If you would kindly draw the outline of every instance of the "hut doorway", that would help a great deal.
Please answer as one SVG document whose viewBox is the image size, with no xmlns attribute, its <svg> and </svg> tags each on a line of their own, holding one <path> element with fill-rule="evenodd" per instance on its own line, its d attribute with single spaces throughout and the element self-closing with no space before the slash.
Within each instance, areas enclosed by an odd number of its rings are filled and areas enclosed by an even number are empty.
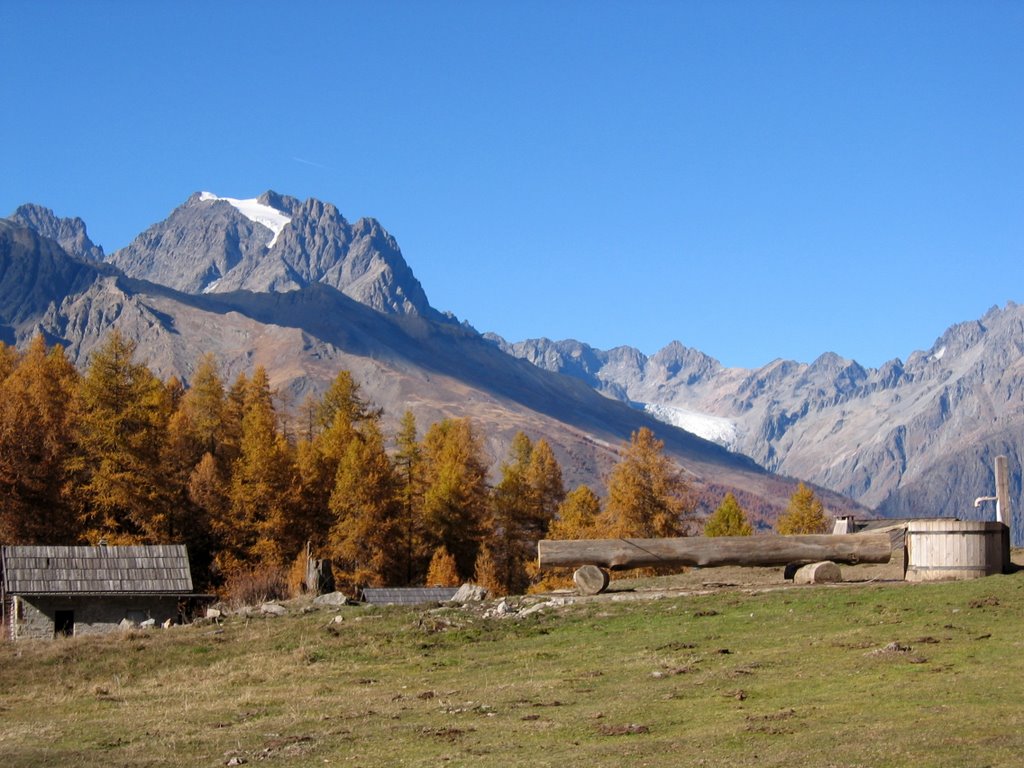
<svg viewBox="0 0 1024 768">
<path fill-rule="evenodd" d="M 56 610 L 54 617 L 54 637 L 68 636 L 69 637 L 74 635 L 74 611 L 70 610 Z"/>
</svg>

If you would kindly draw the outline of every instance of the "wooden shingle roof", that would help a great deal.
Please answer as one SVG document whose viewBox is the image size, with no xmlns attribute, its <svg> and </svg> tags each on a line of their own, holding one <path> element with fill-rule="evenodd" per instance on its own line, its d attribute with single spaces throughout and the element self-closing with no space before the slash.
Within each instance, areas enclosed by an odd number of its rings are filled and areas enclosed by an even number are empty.
<svg viewBox="0 0 1024 768">
<path fill-rule="evenodd" d="M 181 545 L 134 546 L 0 546 L 4 592 L 11 594 L 188 594 L 192 592 L 192 583 L 186 547 Z"/>
</svg>

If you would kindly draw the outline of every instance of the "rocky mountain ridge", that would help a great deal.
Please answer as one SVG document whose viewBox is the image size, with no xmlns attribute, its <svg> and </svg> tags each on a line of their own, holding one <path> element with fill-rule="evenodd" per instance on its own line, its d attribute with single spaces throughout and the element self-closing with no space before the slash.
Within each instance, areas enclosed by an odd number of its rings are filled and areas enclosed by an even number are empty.
<svg viewBox="0 0 1024 768">
<path fill-rule="evenodd" d="M 44 237 L 54 240 L 68 253 L 77 258 L 99 262 L 105 260 L 103 248 L 93 243 L 87 234 L 85 222 L 80 217 L 68 218 L 57 217 L 52 210 L 36 204 L 26 204 L 18 207 L 8 219 L 13 222 L 28 227 Z"/>
<path fill-rule="evenodd" d="M 127 246 L 110 255 L 109 262 L 128 276 L 153 282 L 187 293 L 223 293 L 240 290 L 256 292 L 285 292 L 320 283 L 334 287 L 352 298 L 385 313 L 412 314 L 443 319 L 429 304 L 425 292 L 405 261 L 394 238 L 375 219 L 363 218 L 351 225 L 332 204 L 312 199 L 304 201 L 270 191 L 253 200 L 234 201 L 207 193 L 195 193 L 164 220 L 152 225 Z M 267 225 L 272 218 L 283 224 L 277 233 Z"/>
</svg>

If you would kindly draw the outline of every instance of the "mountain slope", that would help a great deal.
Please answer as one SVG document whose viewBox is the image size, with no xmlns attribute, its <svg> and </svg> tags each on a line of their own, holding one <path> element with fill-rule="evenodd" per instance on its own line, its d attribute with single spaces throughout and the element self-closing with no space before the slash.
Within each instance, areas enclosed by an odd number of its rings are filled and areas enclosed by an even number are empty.
<svg viewBox="0 0 1024 768">
<path fill-rule="evenodd" d="M 293 291 L 256 293 L 244 291 L 191 294 L 126 276 L 106 265 L 91 265 L 66 255 L 55 243 L 7 222 L 1 231 L 10 231 L 9 262 L 54 264 L 45 271 L 61 278 L 52 281 L 50 294 L 7 312 L 0 296 L 0 317 L 13 341 L 24 343 L 37 331 L 64 345 L 70 358 L 83 366 L 112 326 L 138 342 L 147 362 L 160 376 L 176 375 L 187 381 L 203 352 L 214 352 L 229 379 L 260 364 L 266 367 L 274 384 L 295 404 L 311 391 L 322 391 L 341 368 L 350 370 L 372 400 L 384 408 L 392 429 L 407 407 L 414 412 L 422 428 L 446 416 L 470 416 L 479 426 L 494 464 L 505 459 L 511 439 L 519 429 L 552 443 L 570 486 L 584 481 L 598 486 L 615 460 L 615 449 L 641 426 L 651 427 L 666 444 L 666 451 L 686 468 L 694 485 L 718 496 L 730 487 L 763 505 L 781 508 L 794 484 L 765 472 L 750 460 L 660 422 L 646 414 L 602 396 L 581 382 L 551 373 L 510 356 L 468 328 L 415 313 L 387 314 L 355 301 L 332 286 L 317 282 Z M 214 215 L 220 222 L 237 220 L 221 206 Z M 833 509 L 853 509 L 847 500 L 833 498 Z M 0 282 L 4 297 L 15 286 Z"/>
<path fill-rule="evenodd" d="M 56 241 L 40 236 L 33 230 L 0 218 L 0 340 L 12 342 L 20 329 L 40 318 L 51 305 L 55 298 L 84 290 L 105 272 L 105 267 L 67 254 Z"/>
</svg>

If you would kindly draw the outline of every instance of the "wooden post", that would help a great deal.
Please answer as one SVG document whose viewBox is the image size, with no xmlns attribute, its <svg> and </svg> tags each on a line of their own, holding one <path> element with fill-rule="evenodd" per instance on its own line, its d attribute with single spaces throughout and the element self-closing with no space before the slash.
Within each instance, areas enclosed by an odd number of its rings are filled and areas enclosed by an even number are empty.
<svg viewBox="0 0 1024 768">
<path fill-rule="evenodd" d="M 885 563 L 890 561 L 892 548 L 888 534 L 863 534 L 821 535 L 700 537 L 650 539 L 572 540 L 541 540 L 538 544 L 539 569 L 593 565 L 613 570 L 663 566 L 689 566 L 710 567 L 728 565 L 753 566 L 780 566 L 798 562 L 808 563 L 828 560 L 843 563 Z"/>
<path fill-rule="evenodd" d="M 1012 516 L 1010 502 L 1009 481 L 1008 458 L 1004 455 L 996 456 L 995 463 L 996 501 L 996 520 L 1008 526 L 1012 527 Z"/>
<path fill-rule="evenodd" d="M 996 520 L 1005 526 L 1002 545 L 1003 554 L 1002 573 L 1012 573 L 1011 549 L 1013 534 L 1013 524 L 1010 500 L 1008 458 L 1004 455 L 999 455 L 995 460 L 996 502 Z"/>
</svg>

